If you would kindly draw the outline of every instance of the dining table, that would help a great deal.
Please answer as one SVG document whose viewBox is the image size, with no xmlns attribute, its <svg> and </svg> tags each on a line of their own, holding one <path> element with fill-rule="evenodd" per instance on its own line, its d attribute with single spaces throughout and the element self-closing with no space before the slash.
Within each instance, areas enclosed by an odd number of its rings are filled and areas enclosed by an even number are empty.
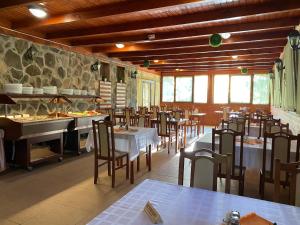
<svg viewBox="0 0 300 225">
<path fill-rule="evenodd" d="M 244 136 L 243 149 L 243 164 L 246 168 L 250 168 L 261 169 L 263 162 L 263 140 L 257 139 L 257 137 L 248 136 Z M 208 132 L 197 140 L 194 145 L 194 150 L 199 149 L 206 148 L 212 150 L 212 132 Z M 266 168 L 270 168 L 271 164 L 271 150 L 272 144 L 270 139 L 267 139 L 266 152 Z M 295 161 L 296 157 L 297 147 L 297 142 L 293 140 L 291 143 L 290 162 Z M 235 165 L 239 165 L 240 157 L 240 137 L 237 137 L 237 145 L 235 151 Z M 218 152 L 219 146 L 219 136 L 216 136 L 215 143 L 215 151 Z"/>
<path fill-rule="evenodd" d="M 114 133 L 115 149 L 119 151 L 128 153 L 131 166 L 130 167 L 130 179 L 131 183 L 134 183 L 134 162 L 137 158 L 137 167 L 139 170 L 139 158 L 141 151 L 145 150 L 147 154 L 147 158 L 148 170 L 151 171 L 151 153 L 152 145 L 155 146 L 159 144 L 159 138 L 157 133 L 157 129 L 153 128 L 135 127 L 129 127 L 127 131 L 125 128 L 121 128 L 118 126 L 114 126 Z M 90 152 L 94 147 L 94 143 L 93 130 L 91 130 L 88 135 L 85 146 L 87 151 Z"/>
<path fill-rule="evenodd" d="M 251 213 L 255 213 L 259 216 L 269 221 L 278 225 L 294 225 L 299 224 L 300 218 L 300 207 L 288 205 L 246 197 L 218 192 L 197 188 L 186 187 L 154 180 L 145 180 L 108 208 L 102 212 L 89 222 L 88 225 L 104 225 L 108 224 L 113 225 L 152 225 L 153 223 L 144 211 L 144 207 L 149 201 L 160 215 L 161 222 L 157 224 L 172 225 L 219 225 L 223 224 L 223 220 L 230 211 L 238 211 L 242 217 Z"/>
<path fill-rule="evenodd" d="M 171 127 L 174 127 L 176 137 L 175 138 L 175 148 L 177 153 L 178 145 L 178 133 L 181 127 L 183 127 L 183 143 L 185 147 L 186 143 L 187 130 L 186 126 L 182 126 L 190 119 L 182 118 L 178 119 L 172 118 L 170 119 L 168 119 L 167 123 L 169 123 Z M 150 120 L 150 123 L 152 128 L 156 127 L 159 122 L 157 118 L 154 118 Z"/>
</svg>

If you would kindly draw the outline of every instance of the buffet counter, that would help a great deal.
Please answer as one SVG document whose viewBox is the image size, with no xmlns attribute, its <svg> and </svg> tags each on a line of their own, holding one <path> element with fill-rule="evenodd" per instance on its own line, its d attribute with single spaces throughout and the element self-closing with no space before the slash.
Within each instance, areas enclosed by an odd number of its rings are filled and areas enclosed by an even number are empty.
<svg viewBox="0 0 300 225">
<path fill-rule="evenodd" d="M 104 119 L 107 115 L 96 113 L 70 113 L 66 114 L 45 115 L 39 116 L 26 116 L 4 117 L 0 117 L 0 128 L 4 130 L 4 137 L 7 160 L 9 163 L 27 168 L 29 170 L 31 170 L 33 165 L 43 161 L 55 158 L 61 161 L 63 158 L 64 148 L 74 151 L 80 154 L 81 150 L 80 145 L 80 135 L 89 132 L 92 128 L 92 120 L 97 120 Z"/>
</svg>

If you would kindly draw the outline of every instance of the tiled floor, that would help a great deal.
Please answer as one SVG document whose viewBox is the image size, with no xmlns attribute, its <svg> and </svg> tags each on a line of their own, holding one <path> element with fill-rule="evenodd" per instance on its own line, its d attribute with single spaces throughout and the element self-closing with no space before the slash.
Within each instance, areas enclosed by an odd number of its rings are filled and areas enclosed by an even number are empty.
<svg viewBox="0 0 300 225">
<path fill-rule="evenodd" d="M 96 185 L 93 184 L 93 153 L 68 158 L 61 163 L 49 163 L 36 168 L 31 173 L 21 169 L 10 171 L 4 175 L 0 175 L 0 225 L 7 225 L 19 224 L 30 225 L 75 225 L 85 224 L 110 205 L 133 188 L 134 185 L 130 185 L 129 180 L 125 180 L 125 171 L 117 171 L 117 187 L 112 190 L 110 177 L 107 176 L 106 168 L 101 168 L 100 179 L 100 183 Z M 154 152 L 152 163 L 152 170 L 149 174 L 145 165 L 144 156 L 141 162 L 142 168 L 140 172 L 136 174 L 136 180 L 135 185 L 148 178 L 160 180 L 168 182 L 177 183 L 178 169 L 178 153 L 176 156 L 173 149 L 168 156 L 166 149 L 158 152 Z M 247 171 L 245 189 L 245 196 L 258 197 L 258 171 Z M 231 190 L 232 193 L 237 193 L 237 185 L 233 184 Z M 272 199 L 272 191 L 266 191 L 267 198 Z"/>
</svg>

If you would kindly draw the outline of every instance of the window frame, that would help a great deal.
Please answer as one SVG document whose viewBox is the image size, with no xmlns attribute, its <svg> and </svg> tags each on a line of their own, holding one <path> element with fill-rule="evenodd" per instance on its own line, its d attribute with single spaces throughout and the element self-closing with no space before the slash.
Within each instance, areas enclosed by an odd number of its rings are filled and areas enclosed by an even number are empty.
<svg viewBox="0 0 300 225">
<path fill-rule="evenodd" d="M 269 93 L 269 103 L 267 104 L 254 104 L 253 101 L 254 79 L 254 75 L 264 75 L 263 73 L 259 74 L 244 74 L 246 75 L 240 74 L 218 74 L 204 73 L 202 74 L 189 74 L 185 75 L 181 74 L 166 74 L 161 76 L 161 90 L 160 88 L 161 94 L 160 93 L 161 99 L 161 103 L 185 103 L 189 104 L 189 103 L 201 105 L 209 104 L 212 105 L 227 105 L 231 104 L 242 105 L 250 105 L 263 106 L 270 105 L 270 90 Z M 250 82 L 250 102 L 248 103 L 231 102 L 231 77 L 233 76 L 249 76 L 251 81 Z M 215 103 L 214 100 L 215 80 L 215 76 L 217 76 L 218 75 L 227 75 L 229 78 L 228 92 L 227 95 L 228 99 L 227 103 Z M 176 95 L 177 77 L 188 77 L 192 78 L 192 100 L 190 101 L 176 101 Z M 207 92 L 207 96 L 206 103 L 196 102 L 194 102 L 195 78 L 200 76 L 207 76 L 208 80 Z M 173 100 L 174 101 L 163 101 L 163 78 L 166 77 L 173 77 L 174 81 Z"/>
</svg>

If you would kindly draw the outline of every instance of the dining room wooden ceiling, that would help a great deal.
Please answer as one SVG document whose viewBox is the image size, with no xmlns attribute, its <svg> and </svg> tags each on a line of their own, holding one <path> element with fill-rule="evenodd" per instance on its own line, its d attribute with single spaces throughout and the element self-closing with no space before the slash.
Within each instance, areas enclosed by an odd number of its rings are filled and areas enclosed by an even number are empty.
<svg viewBox="0 0 300 225">
<path fill-rule="evenodd" d="M 144 60 L 150 60 L 150 68 L 161 72 L 188 71 L 229 70 L 239 67 L 246 67 L 250 69 L 271 70 L 275 58 L 279 57 L 287 41 L 287 34 L 299 24 L 300 14 L 300 0 L 206 0 L 200 1 L 190 0 L 61 0 L 9 0 L 0 2 L 0 25 L 5 28 L 75 47 L 81 47 L 95 54 L 100 53 L 139 65 L 143 65 Z M 48 11 L 48 16 L 43 19 L 37 19 L 30 14 L 27 8 L 29 4 L 41 4 Z M 231 37 L 223 42 L 221 46 L 216 48 L 209 46 L 209 36 L 215 33 L 230 33 Z M 124 43 L 126 47 L 119 49 L 114 45 L 119 42 Z M 156 35 L 154 40 L 147 39 L 150 34 Z M 239 56 L 234 60 L 232 56 Z"/>
</svg>

